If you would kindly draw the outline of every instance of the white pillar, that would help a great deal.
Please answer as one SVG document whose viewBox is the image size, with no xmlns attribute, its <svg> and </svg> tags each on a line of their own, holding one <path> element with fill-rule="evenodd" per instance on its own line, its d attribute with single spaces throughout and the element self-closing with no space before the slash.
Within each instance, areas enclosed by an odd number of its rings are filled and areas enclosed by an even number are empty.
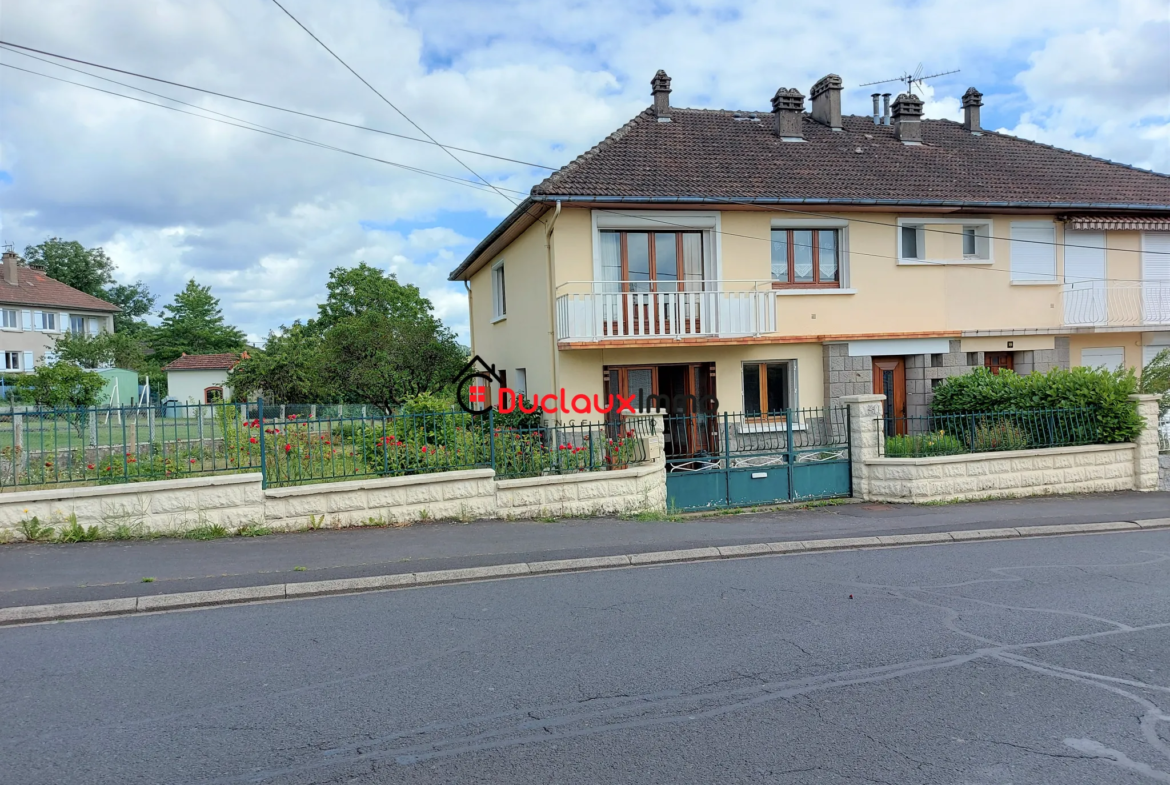
<svg viewBox="0 0 1170 785">
<path fill-rule="evenodd" d="M 850 451 L 852 478 L 852 496 L 864 499 L 869 497 L 868 472 L 867 461 L 877 459 L 880 454 L 881 429 L 880 424 L 885 396 L 880 394 L 861 394 L 841 397 L 840 402 L 848 407 L 849 419 Z"/>
<path fill-rule="evenodd" d="M 1158 436 L 1159 422 L 1158 395 L 1149 394 L 1129 395 L 1129 400 L 1133 401 L 1139 415 L 1144 422 L 1142 430 L 1135 439 L 1136 447 L 1134 453 L 1134 489 L 1141 491 L 1153 491 L 1158 489 L 1159 482 L 1158 469 Z"/>
</svg>

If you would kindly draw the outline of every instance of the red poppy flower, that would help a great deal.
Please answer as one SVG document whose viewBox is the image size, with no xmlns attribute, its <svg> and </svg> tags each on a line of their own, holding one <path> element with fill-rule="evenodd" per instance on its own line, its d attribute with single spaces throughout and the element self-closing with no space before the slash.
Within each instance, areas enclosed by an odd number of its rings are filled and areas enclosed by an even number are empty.
<svg viewBox="0 0 1170 785">
<path fill-rule="evenodd" d="M 45 464 L 46 467 L 52 467 L 52 465 L 53 465 L 51 461 L 46 461 Z"/>
<path fill-rule="evenodd" d="M 290 420 L 294 420 L 297 419 L 297 415 L 293 414 L 292 414 L 288 416 L 289 421 Z"/>
<path fill-rule="evenodd" d="M 93 464 L 87 464 L 87 469 L 89 470 L 93 470 L 95 469 L 95 465 Z"/>
<path fill-rule="evenodd" d="M 291 452 L 292 447 L 291 444 L 284 444 L 284 449 L 286 453 Z"/>
<path fill-rule="evenodd" d="M 129 464 L 130 463 L 134 463 L 138 460 L 137 459 L 132 457 L 128 459 Z"/>
<path fill-rule="evenodd" d="M 258 443 L 258 439 L 256 437 L 252 437 L 249 439 L 250 443 L 254 444 Z"/>
<path fill-rule="evenodd" d="M 427 446 L 423 446 L 421 449 L 422 454 L 423 453 L 426 453 L 428 449 Z"/>
<path fill-rule="evenodd" d="M 193 463 L 192 464 L 196 463 L 196 458 L 193 457 L 189 459 L 189 463 Z"/>
<path fill-rule="evenodd" d="M 106 466 L 104 470 L 108 472 L 112 470 L 112 466 Z"/>
</svg>

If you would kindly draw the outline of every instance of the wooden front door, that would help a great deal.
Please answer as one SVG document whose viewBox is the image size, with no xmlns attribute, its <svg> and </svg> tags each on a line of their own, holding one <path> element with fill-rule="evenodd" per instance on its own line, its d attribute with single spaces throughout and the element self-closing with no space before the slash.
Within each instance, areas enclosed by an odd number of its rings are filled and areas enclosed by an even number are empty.
<svg viewBox="0 0 1170 785">
<path fill-rule="evenodd" d="M 873 359 L 873 389 L 875 394 L 883 394 L 887 397 L 883 404 L 883 430 L 887 436 L 906 433 L 906 390 L 904 357 L 880 357 Z"/>
<path fill-rule="evenodd" d="M 1014 356 L 1012 352 L 985 352 L 985 366 L 994 374 L 998 375 L 1002 369 L 1010 370 L 1014 370 Z"/>
</svg>

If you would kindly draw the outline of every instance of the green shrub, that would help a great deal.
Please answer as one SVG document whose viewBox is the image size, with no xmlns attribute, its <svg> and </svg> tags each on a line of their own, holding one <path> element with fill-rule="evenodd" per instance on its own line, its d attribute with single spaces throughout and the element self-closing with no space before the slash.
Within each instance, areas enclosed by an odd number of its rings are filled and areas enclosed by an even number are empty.
<svg viewBox="0 0 1170 785">
<path fill-rule="evenodd" d="M 966 451 L 963 442 L 955 436 L 939 431 L 924 434 L 904 435 L 898 435 L 887 438 L 885 444 L 885 456 L 890 458 L 911 457 L 921 457 L 958 454 Z"/>
<path fill-rule="evenodd" d="M 1023 377 L 1005 369 L 997 375 L 984 368 L 979 368 L 969 374 L 948 378 L 936 389 L 932 407 L 934 415 L 951 415 L 1015 411 L 1084 409 L 1092 411 L 1093 421 L 1079 440 L 1106 443 L 1133 441 L 1144 425 L 1128 396 L 1137 392 L 1137 380 L 1132 370 L 1111 371 L 1078 367 L 1070 370 L 1054 369 L 1045 374 L 1035 373 Z"/>
<path fill-rule="evenodd" d="M 28 542 L 47 541 L 53 537 L 54 533 L 53 527 L 42 524 L 38 516 L 34 515 L 29 519 L 22 519 L 16 523 L 16 528 Z"/>
<path fill-rule="evenodd" d="M 1023 429 L 1006 419 L 1001 419 L 990 423 L 984 423 L 976 426 L 971 448 L 971 452 L 982 452 L 1026 449 L 1029 445 L 1029 438 Z"/>
</svg>

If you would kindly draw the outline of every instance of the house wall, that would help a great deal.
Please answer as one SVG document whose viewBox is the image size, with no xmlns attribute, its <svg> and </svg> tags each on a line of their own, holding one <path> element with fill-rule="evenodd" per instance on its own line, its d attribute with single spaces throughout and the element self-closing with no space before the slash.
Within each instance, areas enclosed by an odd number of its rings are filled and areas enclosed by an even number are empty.
<svg viewBox="0 0 1170 785">
<path fill-rule="evenodd" d="M 536 222 L 500 254 L 471 277 L 471 323 L 474 351 L 488 363 L 507 371 L 509 385 L 515 381 L 515 368 L 525 368 L 528 390 L 550 391 L 552 387 L 552 337 L 549 313 L 550 292 L 544 223 Z M 500 260 L 504 261 L 507 314 L 503 320 L 494 320 L 491 275 L 491 268 Z M 567 231 L 562 227 L 563 215 L 556 225 L 556 234 Z"/>
<path fill-rule="evenodd" d="M 227 384 L 228 370 L 213 369 L 215 370 L 172 370 L 167 372 L 168 386 L 168 397 L 173 397 L 183 404 L 204 402 L 204 392 L 207 387 L 216 386 L 223 386 L 225 401 L 231 398 L 231 390 Z"/>
<path fill-rule="evenodd" d="M 1125 352 L 1125 363 L 1127 367 L 1133 368 L 1139 372 L 1142 367 L 1142 333 L 1132 332 L 1122 333 L 1118 332 L 1104 333 L 1077 334 L 1069 336 L 1070 356 L 1070 362 L 1073 367 L 1083 365 L 1081 354 L 1084 349 L 1088 348 L 1111 347 L 1123 347 Z"/>
<path fill-rule="evenodd" d="M 31 372 L 39 364 L 43 362 L 45 352 L 52 350 L 57 339 L 68 330 L 70 316 L 80 316 L 87 319 L 87 330 L 90 318 L 98 320 L 98 331 L 112 332 L 114 328 L 112 315 L 107 313 L 73 310 L 7 305 L 0 302 L 0 309 L 17 311 L 17 316 L 20 326 L 15 328 L 0 327 L 0 352 L 20 352 L 22 365 L 19 371 Z M 48 311 L 57 314 L 58 329 L 52 331 L 24 330 L 26 310 L 31 321 L 33 313 L 40 311 Z M 24 352 L 33 352 L 34 367 L 24 367 Z M 0 363 L 4 359 L 0 353 Z"/>
</svg>

